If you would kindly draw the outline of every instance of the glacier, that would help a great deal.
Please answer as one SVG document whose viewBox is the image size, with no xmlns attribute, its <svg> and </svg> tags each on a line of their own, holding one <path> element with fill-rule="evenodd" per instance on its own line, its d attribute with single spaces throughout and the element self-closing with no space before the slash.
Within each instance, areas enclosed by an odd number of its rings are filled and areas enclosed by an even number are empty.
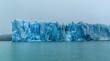
<svg viewBox="0 0 110 61">
<path fill-rule="evenodd" d="M 13 19 L 12 26 L 12 41 L 15 42 L 26 42 L 41 41 L 89 41 L 94 40 L 92 41 L 105 40 L 110 40 L 110 27 L 109 25 L 101 24 L 90 24 L 82 22 L 80 22 L 76 23 L 72 22 L 68 24 L 60 24 L 57 22 L 42 22 L 32 21 L 20 20 L 20 21 L 16 19 L 14 21 Z"/>
</svg>

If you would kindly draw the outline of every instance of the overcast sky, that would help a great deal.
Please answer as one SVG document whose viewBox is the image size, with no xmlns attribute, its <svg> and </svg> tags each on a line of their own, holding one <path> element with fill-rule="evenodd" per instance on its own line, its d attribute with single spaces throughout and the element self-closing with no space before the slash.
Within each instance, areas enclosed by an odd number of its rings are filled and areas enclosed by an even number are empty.
<svg viewBox="0 0 110 61">
<path fill-rule="evenodd" d="M 61 23 L 68 23 L 72 21 L 76 22 L 81 21 L 89 23 L 95 23 L 110 24 L 110 0 L 0 0 L 0 34 L 6 34 L 11 33 L 11 21 L 15 19 L 24 19 L 33 20 L 39 18 L 37 19 L 41 19 L 41 21 L 46 21 L 48 20 L 57 21 Z"/>
</svg>

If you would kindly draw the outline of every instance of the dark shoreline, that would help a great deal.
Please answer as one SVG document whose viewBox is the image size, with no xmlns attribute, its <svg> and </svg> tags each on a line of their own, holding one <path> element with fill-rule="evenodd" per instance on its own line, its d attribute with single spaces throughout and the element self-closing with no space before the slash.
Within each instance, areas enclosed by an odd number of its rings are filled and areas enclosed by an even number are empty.
<svg viewBox="0 0 110 61">
<path fill-rule="evenodd" d="M 5 35 L 0 35 L 0 41 L 11 41 L 12 39 L 12 35 L 11 34 L 7 34 Z"/>
</svg>

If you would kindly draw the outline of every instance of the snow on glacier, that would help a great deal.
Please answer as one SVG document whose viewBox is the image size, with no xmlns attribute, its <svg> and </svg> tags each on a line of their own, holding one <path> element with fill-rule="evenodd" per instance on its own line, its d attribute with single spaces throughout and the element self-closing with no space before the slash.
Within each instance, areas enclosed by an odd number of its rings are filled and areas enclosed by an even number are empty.
<svg viewBox="0 0 110 61">
<path fill-rule="evenodd" d="M 53 22 L 48 22 L 46 23 L 34 21 L 33 22 L 29 21 L 23 21 L 25 20 L 18 21 L 20 20 L 14 20 L 12 23 L 12 41 L 16 42 L 17 41 L 29 42 L 34 41 L 82 41 L 97 40 L 110 40 L 110 27 L 109 25 L 99 24 L 91 24 L 80 22 L 76 23 L 72 22 L 68 24 L 60 24 L 57 22 L 51 23 Z"/>
</svg>

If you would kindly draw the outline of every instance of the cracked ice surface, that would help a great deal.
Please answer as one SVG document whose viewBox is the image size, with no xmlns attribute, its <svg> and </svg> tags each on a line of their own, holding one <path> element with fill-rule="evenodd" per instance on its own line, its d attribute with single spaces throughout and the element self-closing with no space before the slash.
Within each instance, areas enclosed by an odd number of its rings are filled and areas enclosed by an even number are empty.
<svg viewBox="0 0 110 61">
<path fill-rule="evenodd" d="M 110 40 L 110 26 L 102 24 L 89 24 L 81 22 L 75 23 L 74 22 L 67 24 L 60 24 L 57 22 L 52 23 L 52 22 L 45 23 L 41 22 L 43 23 L 35 21 L 31 22 L 32 21 L 28 21 L 20 20 L 22 21 L 16 20 L 15 19 L 12 23 L 12 41 L 25 41 L 23 42 L 27 41 L 31 42 L 32 41 L 81 41 L 96 40 Z"/>
</svg>

